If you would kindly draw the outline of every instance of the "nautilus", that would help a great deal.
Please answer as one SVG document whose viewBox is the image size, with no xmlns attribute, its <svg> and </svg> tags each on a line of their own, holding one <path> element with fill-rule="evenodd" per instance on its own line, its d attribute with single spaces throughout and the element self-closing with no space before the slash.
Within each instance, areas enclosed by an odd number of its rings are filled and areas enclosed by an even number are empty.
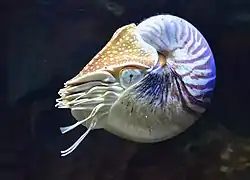
<svg viewBox="0 0 250 180">
<path fill-rule="evenodd" d="M 87 129 L 79 139 L 69 148 L 61 152 L 62 157 L 71 154 L 92 129 L 103 129 L 121 138 L 141 143 L 154 143 L 166 140 L 175 136 L 183 132 L 195 122 L 206 110 L 211 103 L 212 96 L 215 85 L 216 75 L 216 69 L 213 54 L 206 40 L 200 32 L 189 22 L 179 17 L 171 15 L 156 15 L 146 19 L 137 25 L 134 23 L 129 24 L 117 29 L 109 41 L 77 75 L 64 83 L 64 87 L 57 93 L 61 96 L 57 100 L 56 108 L 69 108 L 73 117 L 77 120 L 75 124 L 60 128 L 63 134 L 68 132 L 80 125 L 84 125 Z"/>
</svg>

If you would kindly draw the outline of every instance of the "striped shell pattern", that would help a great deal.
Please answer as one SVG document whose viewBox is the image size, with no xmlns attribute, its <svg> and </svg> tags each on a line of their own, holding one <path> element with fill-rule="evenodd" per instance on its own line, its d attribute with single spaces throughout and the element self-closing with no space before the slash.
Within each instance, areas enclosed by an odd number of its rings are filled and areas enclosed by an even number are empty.
<svg viewBox="0 0 250 180">
<path fill-rule="evenodd" d="M 137 25 L 133 24 L 126 25 L 118 29 L 106 45 L 83 69 L 78 75 L 65 83 L 65 87 L 59 90 L 60 97 L 57 101 L 57 107 L 62 108 L 70 108 L 73 116 L 78 122 L 70 126 L 61 128 L 62 133 L 66 133 L 81 124 L 87 127 L 87 131 L 69 148 L 62 152 L 62 156 L 69 154 L 75 149 L 91 130 L 96 129 L 103 129 L 122 138 L 137 142 L 146 143 L 152 143 L 162 141 L 175 136 L 184 131 L 197 120 L 210 104 L 211 99 L 216 77 L 216 70 L 213 55 L 209 46 L 202 34 L 191 24 L 182 18 L 170 15 L 159 15 L 148 18 Z"/>
</svg>

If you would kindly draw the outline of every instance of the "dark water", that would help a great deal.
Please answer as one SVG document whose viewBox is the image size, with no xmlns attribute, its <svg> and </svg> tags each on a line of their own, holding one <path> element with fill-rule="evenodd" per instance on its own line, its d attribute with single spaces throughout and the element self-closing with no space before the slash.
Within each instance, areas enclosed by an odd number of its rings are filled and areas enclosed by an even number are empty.
<svg viewBox="0 0 250 180">
<path fill-rule="evenodd" d="M 2 16 L 7 25 L 7 45 L 1 68 L 7 75 L 1 86 L 1 103 L 9 105 L 2 108 L 1 127 L 0 180 L 33 180 L 133 180 L 246 180 L 250 179 L 250 126 L 249 101 L 250 83 L 249 79 L 250 43 L 250 2 L 246 0 L 229 0 L 225 1 L 207 0 L 178 0 L 174 1 L 166 0 L 123 1 L 119 0 L 29 0 L 21 1 L 13 0 L 5 3 L 1 1 Z M 212 106 L 200 120 L 183 134 L 171 140 L 152 145 L 142 145 L 123 140 L 103 131 L 93 131 L 70 156 L 63 158 L 59 155 L 60 150 L 67 148 L 76 140 L 85 129 L 80 127 L 63 137 L 58 128 L 75 122 L 68 110 L 60 110 L 54 107 L 58 91 L 65 81 L 73 77 L 106 43 L 117 28 L 132 22 L 138 22 L 150 16 L 163 13 L 168 13 L 179 16 L 189 21 L 199 29 L 208 41 L 216 59 L 217 73 L 217 84 Z M 4 85 L 6 81 L 6 91 Z"/>
</svg>

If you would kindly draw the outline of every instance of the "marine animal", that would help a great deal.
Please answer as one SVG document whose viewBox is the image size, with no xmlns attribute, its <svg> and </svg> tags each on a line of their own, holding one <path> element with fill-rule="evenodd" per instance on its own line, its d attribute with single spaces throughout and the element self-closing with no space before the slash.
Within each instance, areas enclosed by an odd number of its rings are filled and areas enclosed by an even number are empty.
<svg viewBox="0 0 250 180">
<path fill-rule="evenodd" d="M 61 133 L 67 133 L 81 124 L 87 128 L 86 132 L 69 148 L 61 152 L 62 157 L 68 155 L 75 149 L 91 130 L 98 129 L 103 129 L 122 138 L 141 143 L 153 143 L 163 141 L 173 137 L 184 131 L 195 122 L 210 105 L 216 78 L 216 69 L 213 55 L 207 42 L 201 33 L 189 22 L 179 17 L 171 15 L 158 15 L 147 18 L 137 25 L 134 23 L 125 25 L 117 30 L 113 35 L 109 41 L 77 75 L 65 83 L 63 88 L 58 92 L 61 97 L 57 99 L 56 107 L 61 108 L 70 108 L 73 116 L 77 121 L 75 124 L 61 128 Z"/>
</svg>

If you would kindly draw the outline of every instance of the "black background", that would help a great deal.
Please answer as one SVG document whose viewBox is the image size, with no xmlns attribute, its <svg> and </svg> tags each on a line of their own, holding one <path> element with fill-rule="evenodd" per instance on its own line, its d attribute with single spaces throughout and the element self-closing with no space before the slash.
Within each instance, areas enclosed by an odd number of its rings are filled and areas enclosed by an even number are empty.
<svg viewBox="0 0 250 180">
<path fill-rule="evenodd" d="M 246 168 L 239 168 L 238 159 L 242 156 L 247 156 L 250 160 L 250 107 L 249 103 L 250 81 L 250 2 L 246 0 L 188 0 L 138 0 L 131 1 L 113 0 L 113 4 L 106 0 L 12 0 L 7 2 L 1 1 L 1 14 L 3 22 L 0 31 L 6 44 L 1 48 L 5 55 L 1 61 L 1 113 L 1 126 L 0 179 L 34 180 L 38 179 L 49 180 L 66 180 L 71 179 L 78 180 L 123 180 L 154 180 L 158 179 L 185 180 L 250 179 L 250 170 Z M 132 22 L 138 23 L 145 18 L 161 13 L 169 13 L 186 19 L 199 29 L 207 40 L 214 54 L 217 70 L 217 80 L 215 93 L 212 105 L 203 118 L 184 133 L 177 137 L 168 141 L 152 145 L 142 145 L 123 140 L 104 131 L 93 131 L 70 156 L 63 158 L 59 155 L 60 150 L 67 148 L 76 140 L 86 128 L 82 127 L 64 136 L 60 134 L 59 127 L 68 125 L 74 122 L 68 110 L 57 110 L 54 106 L 58 91 L 65 81 L 75 76 L 106 43 L 117 28 Z M 223 162 L 220 154 L 230 146 L 233 150 L 233 158 Z M 221 172 L 221 165 L 234 169 L 228 173 Z M 249 147 L 247 152 L 242 143 Z"/>
</svg>

